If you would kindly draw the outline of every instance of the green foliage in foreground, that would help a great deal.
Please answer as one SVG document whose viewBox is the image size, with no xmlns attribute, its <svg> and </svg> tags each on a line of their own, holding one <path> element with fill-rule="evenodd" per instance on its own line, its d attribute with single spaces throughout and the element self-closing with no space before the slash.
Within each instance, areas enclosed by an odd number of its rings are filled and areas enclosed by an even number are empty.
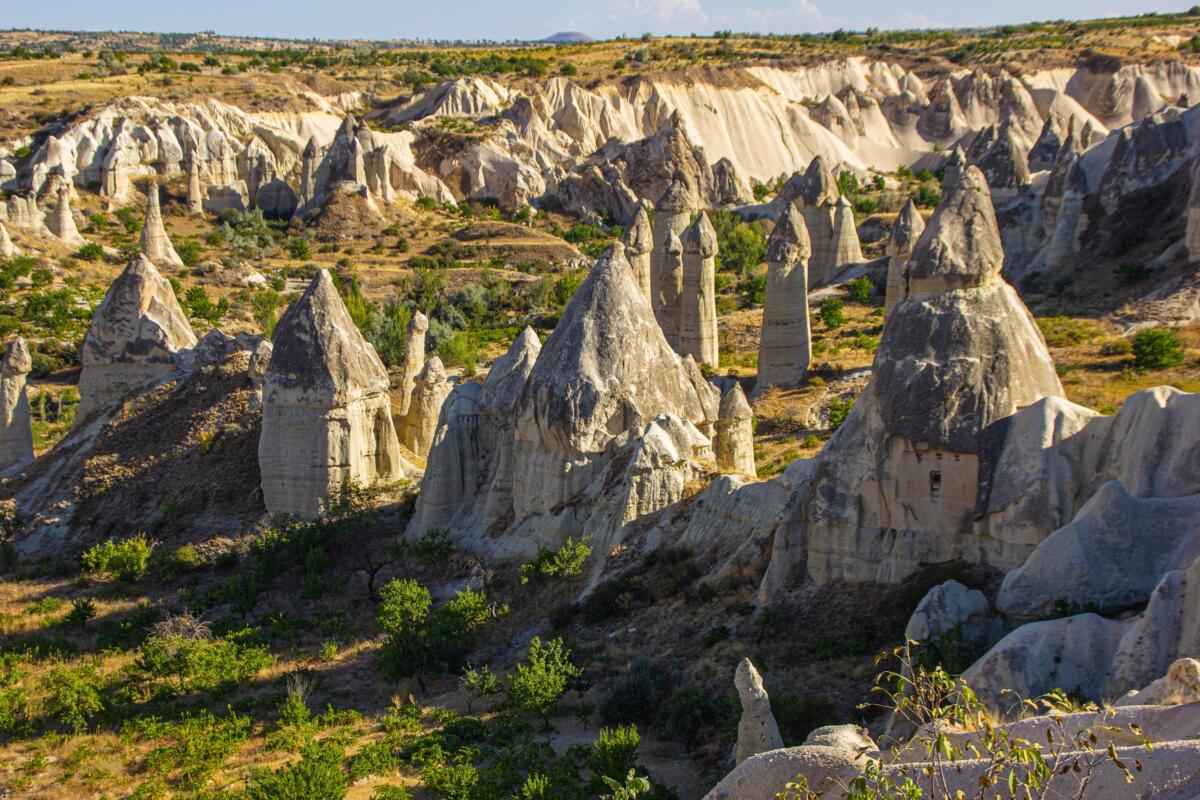
<svg viewBox="0 0 1200 800">
<path fill-rule="evenodd" d="M 575 577 L 581 574 L 583 565 L 592 552 L 591 537 L 587 536 L 577 542 L 569 536 L 558 550 L 552 550 L 539 543 L 537 549 L 537 553 L 533 562 L 521 565 L 520 570 L 520 580 L 522 584 L 527 583 L 533 576 L 552 577 Z"/>
<path fill-rule="evenodd" d="M 93 573 L 109 573 L 123 581 L 134 582 L 143 575 L 155 545 L 150 542 L 144 534 L 139 534 L 124 540 L 110 540 L 94 546 L 83 553 L 81 559 L 84 570 Z"/>
<path fill-rule="evenodd" d="M 1185 355 L 1182 340 L 1177 332 L 1168 328 L 1148 328 L 1136 333 L 1132 343 L 1132 350 L 1136 366 L 1143 369 L 1163 369 L 1178 365 L 1183 362 Z"/>
</svg>

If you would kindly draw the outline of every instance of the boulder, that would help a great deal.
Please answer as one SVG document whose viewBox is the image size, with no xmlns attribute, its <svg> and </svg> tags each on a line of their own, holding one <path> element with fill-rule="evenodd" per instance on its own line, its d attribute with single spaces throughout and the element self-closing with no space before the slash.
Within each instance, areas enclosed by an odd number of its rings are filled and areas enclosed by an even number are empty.
<svg viewBox="0 0 1200 800">
<path fill-rule="evenodd" d="M 1141 690 L 1129 692 L 1116 703 L 1117 707 L 1155 705 L 1168 706 L 1200 703 L 1200 659 L 1185 657 L 1177 660 L 1171 664 L 1165 676 L 1156 680 Z M 1193 738 L 1200 738 L 1200 726 L 1193 731 Z"/>
<path fill-rule="evenodd" d="M 1113 657 L 1109 695 L 1114 696 L 1143 687 L 1168 672 L 1170 665 L 1180 658 L 1200 656 L 1200 557 L 1184 570 L 1174 570 L 1165 574 L 1156 587 L 1144 612 L 1133 620 L 1121 640 Z"/>
<path fill-rule="evenodd" d="M 161 211 L 159 195 L 159 186 L 152 182 L 147 189 L 147 206 L 140 238 L 140 248 L 143 254 L 154 263 L 161 266 L 180 267 L 185 265 L 175 250 L 164 228 Z"/>
<path fill-rule="evenodd" d="M 739 383 L 735 382 L 722 398 L 712 443 L 715 459 L 719 470 L 723 473 L 735 473 L 756 478 L 753 442 L 753 414 Z"/>
<path fill-rule="evenodd" d="M 365 485 L 398 481 L 413 472 L 401 456 L 390 410 L 388 373 L 373 347 L 362 338 L 326 270 L 320 270 L 299 300 L 289 307 L 275 327 L 272 355 L 264 378 L 262 431 L 258 445 L 264 502 L 269 513 L 285 513 L 308 519 L 317 516 L 327 496 L 351 479 Z"/>
<path fill-rule="evenodd" d="M 79 384 L 80 402 L 76 420 L 83 421 L 94 411 L 121 400 L 141 385 L 163 377 L 173 371 L 175 354 L 196 344 L 196 338 L 170 284 L 145 256 L 139 256 L 129 263 L 111 286 L 96 310 L 82 346 Z"/>
<path fill-rule="evenodd" d="M 743 658 L 735 671 L 735 683 L 741 706 L 741 714 L 738 729 L 735 763 L 739 764 L 753 756 L 783 747 L 783 742 L 761 676 L 748 658 Z"/>
<path fill-rule="evenodd" d="M 0 472 L 32 462 L 34 455 L 30 409 L 26 392 L 27 375 L 32 369 L 31 355 L 24 338 L 18 336 L 9 344 L 0 367 L 0 401 L 3 405 L 0 416 Z"/>
<path fill-rule="evenodd" d="M 811 335 L 807 292 L 808 260 L 811 254 L 811 245 L 803 218 L 793 205 L 788 204 L 782 217 L 775 226 L 767 245 L 767 275 L 755 395 L 772 386 L 787 388 L 798 386 L 804 380 L 811 358 Z"/>
<path fill-rule="evenodd" d="M 958 581 L 950 580 L 929 590 L 920 602 L 907 623 L 905 631 L 905 639 L 921 642 L 937 640 L 956 627 L 967 632 L 972 626 L 979 624 L 990 610 L 986 596 L 980 590 L 970 589 Z"/>
<path fill-rule="evenodd" d="M 400 442 L 412 452 L 422 458 L 427 456 L 432 445 L 441 408 L 452 388 L 440 358 L 435 355 L 428 359 L 416 379 L 408 407 L 400 422 L 397 432 Z"/>
<path fill-rule="evenodd" d="M 716 232 L 705 212 L 701 212 L 694 223 L 685 230 L 681 240 L 683 247 L 683 272 L 679 311 L 679 329 L 678 350 L 682 355 L 691 356 L 697 363 L 716 368 L 719 362 L 717 319 L 715 299 L 715 259 L 717 252 Z"/>
</svg>

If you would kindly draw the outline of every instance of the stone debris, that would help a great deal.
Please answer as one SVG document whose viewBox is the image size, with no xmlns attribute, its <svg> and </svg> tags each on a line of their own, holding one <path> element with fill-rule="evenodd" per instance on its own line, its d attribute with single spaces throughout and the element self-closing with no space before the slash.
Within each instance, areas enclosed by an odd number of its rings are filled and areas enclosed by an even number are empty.
<svg viewBox="0 0 1200 800">
<path fill-rule="evenodd" d="M 9 344 L 0 367 L 0 401 L 3 405 L 0 421 L 0 472 L 32 462 L 34 455 L 30 408 L 26 392 L 26 379 L 32 368 L 32 361 L 29 349 L 24 338 L 18 336 Z"/>
<path fill-rule="evenodd" d="M 717 252 L 717 240 L 716 233 L 706 213 L 702 212 L 684 232 L 681 241 L 683 248 L 683 272 L 679 311 L 679 336 L 677 348 L 681 355 L 690 356 L 697 362 L 714 368 L 718 366 L 719 353 L 715 291 L 715 259 Z"/>
<path fill-rule="evenodd" d="M 415 381 L 407 411 L 401 419 L 397 432 L 400 442 L 412 452 L 422 458 L 426 458 L 432 445 L 442 405 L 450 393 L 452 387 L 440 358 L 435 355 L 427 360 Z"/>
<path fill-rule="evenodd" d="M 264 502 L 269 513 L 283 513 L 305 518 L 316 517 L 328 495 L 350 480 L 366 485 L 393 482 L 414 473 L 401 456 L 390 408 L 388 372 L 372 346 L 365 341 L 350 317 L 328 271 L 320 270 L 297 302 L 289 306 L 275 328 L 272 355 L 264 378 L 262 431 L 258 449 Z"/>
<path fill-rule="evenodd" d="M 722 396 L 712 444 L 718 469 L 723 473 L 735 473 L 750 477 L 756 477 L 753 436 L 753 414 L 739 383 L 734 382 L 733 386 Z"/>
<path fill-rule="evenodd" d="M 739 764 L 753 756 L 783 747 L 783 742 L 761 677 L 749 658 L 743 658 L 739 663 L 735 673 L 735 684 L 742 709 L 738 730 L 735 763 Z"/>
<path fill-rule="evenodd" d="M 114 282 L 97 308 L 83 343 L 79 384 L 80 402 L 76 420 L 82 423 L 93 411 L 123 399 L 138 387 L 165 376 L 174 370 L 174 358 L 177 353 L 196 345 L 197 340 L 170 284 L 143 254 L 130 262 Z"/>
<path fill-rule="evenodd" d="M 165 230 L 162 217 L 159 194 L 160 189 L 157 183 L 151 183 L 147 189 L 147 205 L 140 238 L 140 248 L 143 254 L 158 266 L 183 267 L 183 261 L 174 248 Z"/>
<path fill-rule="evenodd" d="M 754 392 L 758 395 L 771 386 L 789 388 L 801 385 L 806 375 L 811 359 L 811 334 L 807 292 L 808 260 L 811 255 L 811 245 L 803 218 L 793 205 L 788 204 L 783 217 L 775 226 L 767 245 L 767 285 L 765 291 L 762 329 L 759 350 L 758 375 Z"/>
</svg>

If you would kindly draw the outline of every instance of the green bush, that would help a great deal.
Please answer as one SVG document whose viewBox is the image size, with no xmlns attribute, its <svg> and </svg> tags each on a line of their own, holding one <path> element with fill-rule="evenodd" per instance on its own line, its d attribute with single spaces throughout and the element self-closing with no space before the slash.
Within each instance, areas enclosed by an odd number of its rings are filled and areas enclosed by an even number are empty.
<svg viewBox="0 0 1200 800">
<path fill-rule="evenodd" d="M 271 663 L 272 658 L 266 647 L 245 645 L 227 638 L 211 639 L 189 633 L 169 633 L 164 635 L 151 635 L 142 646 L 136 664 L 145 676 L 152 680 L 162 680 L 173 693 L 208 692 L 219 688 L 231 686 L 251 678 Z"/>
<path fill-rule="evenodd" d="M 1185 355 L 1182 340 L 1177 332 L 1168 328 L 1148 328 L 1137 332 L 1132 343 L 1132 350 L 1136 366 L 1143 369 L 1163 369 L 1182 363 Z"/>
<path fill-rule="evenodd" d="M 636 659 L 625 674 L 615 680 L 610 691 L 599 703 L 599 714 L 607 724 L 616 724 L 640 722 L 649 723 L 653 721 L 660 707 L 677 685 L 678 677 L 674 672 L 647 659 Z"/>
<path fill-rule="evenodd" d="M 91 262 L 100 261 L 104 256 L 104 249 L 102 245 L 94 242 L 88 242 L 80 247 L 76 254 L 78 258 Z"/>
<path fill-rule="evenodd" d="M 102 696 L 103 683 L 94 664 L 88 662 L 74 668 L 64 665 L 55 666 L 40 680 L 39 687 L 46 695 L 44 703 L 46 712 L 73 733 L 81 733 L 85 731 L 91 718 L 103 711 L 104 707 Z"/>
<path fill-rule="evenodd" d="M 637 752 L 640 742 L 639 729 L 634 725 L 601 728 L 588 757 L 588 766 L 596 777 L 621 778 L 636 766 Z"/>
<path fill-rule="evenodd" d="M 581 675 L 582 670 L 570 662 L 570 651 L 566 649 L 561 638 L 552 639 L 543 644 L 539 637 L 534 637 L 530 642 L 527 660 L 518 664 L 513 674 L 509 676 L 508 700 L 516 708 L 527 712 L 540 714 L 547 722 L 551 713 L 557 705 L 566 689 L 568 681 Z"/>
<path fill-rule="evenodd" d="M 450 531 L 444 528 L 426 530 L 410 547 L 414 557 L 428 568 L 443 569 L 448 566 L 454 552 L 454 546 Z"/>
<path fill-rule="evenodd" d="M 674 693 L 663 705 L 658 722 L 658 729 L 664 737 L 681 742 L 689 752 L 707 736 L 713 733 L 734 713 L 731 704 L 695 688 L 683 688 Z"/>
<path fill-rule="evenodd" d="M 111 539 L 101 544 L 96 545 L 83 553 L 81 558 L 84 569 L 92 573 L 109 573 L 126 582 L 134 582 L 144 574 L 148 562 L 155 545 L 150 542 L 143 533 L 120 541 Z"/>
<path fill-rule="evenodd" d="M 821 304 L 818 310 L 817 316 L 828 328 L 833 329 L 839 328 L 847 322 L 844 310 L 844 304 L 842 300 L 838 298 L 827 298 Z"/>
<path fill-rule="evenodd" d="M 427 763 L 422 769 L 422 780 L 439 800 L 474 800 L 475 789 L 480 779 L 479 773 L 472 760 L 470 750 L 464 750 L 455 754 L 452 759 Z"/>
<path fill-rule="evenodd" d="M 856 401 L 851 398 L 835 398 L 830 401 L 829 408 L 829 428 L 830 432 L 838 430 L 848 416 Z"/>
<path fill-rule="evenodd" d="M 274 771 L 256 770 L 252 774 L 245 791 L 246 800 L 342 800 L 345 796 L 348 784 L 347 777 L 342 768 L 343 752 L 340 746 L 327 742 L 308 744 L 301 752 L 301 757 L 299 761 Z"/>
<path fill-rule="evenodd" d="M 865 275 L 848 282 L 847 286 L 852 299 L 861 303 L 868 303 L 874 290 L 874 285 Z"/>
<path fill-rule="evenodd" d="M 521 565 L 520 570 L 520 582 L 523 584 L 528 582 L 532 576 L 555 577 L 575 577 L 581 574 L 583 565 L 592 552 L 590 535 L 577 542 L 569 536 L 558 550 L 552 550 L 539 543 L 537 549 L 537 553 L 533 562 Z"/>
<path fill-rule="evenodd" d="M 1121 261 L 1113 270 L 1114 277 L 1118 283 L 1123 286 L 1130 286 L 1143 280 L 1151 274 L 1151 270 L 1142 263 L 1133 261 Z"/>
<path fill-rule="evenodd" d="M 771 710 L 778 724 L 785 746 L 799 746 L 813 729 L 829 723 L 834 720 L 834 710 L 832 702 L 825 697 L 804 696 L 789 692 L 773 692 L 770 697 Z"/>
<path fill-rule="evenodd" d="M 176 251 L 185 266 L 192 267 L 199 263 L 200 256 L 202 251 L 202 245 L 196 239 L 185 239 L 173 243 Z"/>
<path fill-rule="evenodd" d="M 376 622 L 390 636 L 381 653 L 383 670 L 390 679 L 413 675 L 423 683 L 423 676 L 439 674 L 447 668 L 457 668 L 473 646 L 475 629 L 493 616 L 493 611 L 484 594 L 468 588 L 457 593 L 456 597 L 431 612 L 432 599 L 429 590 L 413 579 L 393 579 L 380 590 L 381 601 Z"/>
<path fill-rule="evenodd" d="M 720 210 L 710 215 L 718 240 L 717 269 L 723 271 L 732 271 L 744 277 L 765 258 L 766 238 L 761 225 L 757 223 L 742 223 L 737 215 L 728 211 Z"/>
</svg>

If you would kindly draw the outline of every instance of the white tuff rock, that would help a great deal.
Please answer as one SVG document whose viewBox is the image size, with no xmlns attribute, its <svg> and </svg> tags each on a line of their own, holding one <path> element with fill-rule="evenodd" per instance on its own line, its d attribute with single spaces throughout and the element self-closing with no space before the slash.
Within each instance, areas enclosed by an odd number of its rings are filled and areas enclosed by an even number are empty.
<svg viewBox="0 0 1200 800">
<path fill-rule="evenodd" d="M 183 261 L 174 248 L 164 228 L 161 210 L 158 184 L 152 182 L 147 188 L 147 205 L 140 240 L 140 248 L 143 254 L 156 264 L 174 267 L 183 267 Z"/>
<path fill-rule="evenodd" d="M 735 473 L 756 478 L 753 444 L 752 412 L 740 384 L 735 382 L 722 398 L 712 443 L 715 459 L 719 470 L 723 473 Z"/>
<path fill-rule="evenodd" d="M 748 658 L 743 658 L 735 671 L 735 685 L 738 693 L 742 711 L 739 723 L 735 763 L 740 764 L 750 757 L 783 747 L 783 742 L 761 676 Z"/>
<path fill-rule="evenodd" d="M 0 369 L 0 402 L 2 406 L 0 420 L 0 472 L 31 462 L 34 456 L 30 411 L 26 390 L 27 375 L 33 369 L 30 353 L 24 338 L 18 336 L 9 344 Z"/>
<path fill-rule="evenodd" d="M 679 311 L 679 328 L 678 351 L 683 355 L 693 357 L 697 363 L 714 367 L 718 366 L 719 356 L 717 318 L 715 300 L 715 258 L 717 251 L 716 233 L 706 213 L 702 212 L 694 223 L 685 230 L 681 240 L 683 247 L 683 272 Z"/>
<path fill-rule="evenodd" d="M 789 202 L 783 216 L 775 226 L 767 246 L 767 275 L 757 377 L 755 393 L 759 394 L 772 386 L 788 388 L 797 386 L 803 381 L 811 359 L 811 335 L 807 293 L 808 263 L 812 250 L 805 221 L 796 208 Z"/>
<path fill-rule="evenodd" d="M 435 355 L 426 362 L 416 379 L 407 411 L 401 419 L 397 433 L 401 443 L 419 457 L 426 458 L 433 443 L 441 408 L 452 388 L 440 358 Z"/>
</svg>

